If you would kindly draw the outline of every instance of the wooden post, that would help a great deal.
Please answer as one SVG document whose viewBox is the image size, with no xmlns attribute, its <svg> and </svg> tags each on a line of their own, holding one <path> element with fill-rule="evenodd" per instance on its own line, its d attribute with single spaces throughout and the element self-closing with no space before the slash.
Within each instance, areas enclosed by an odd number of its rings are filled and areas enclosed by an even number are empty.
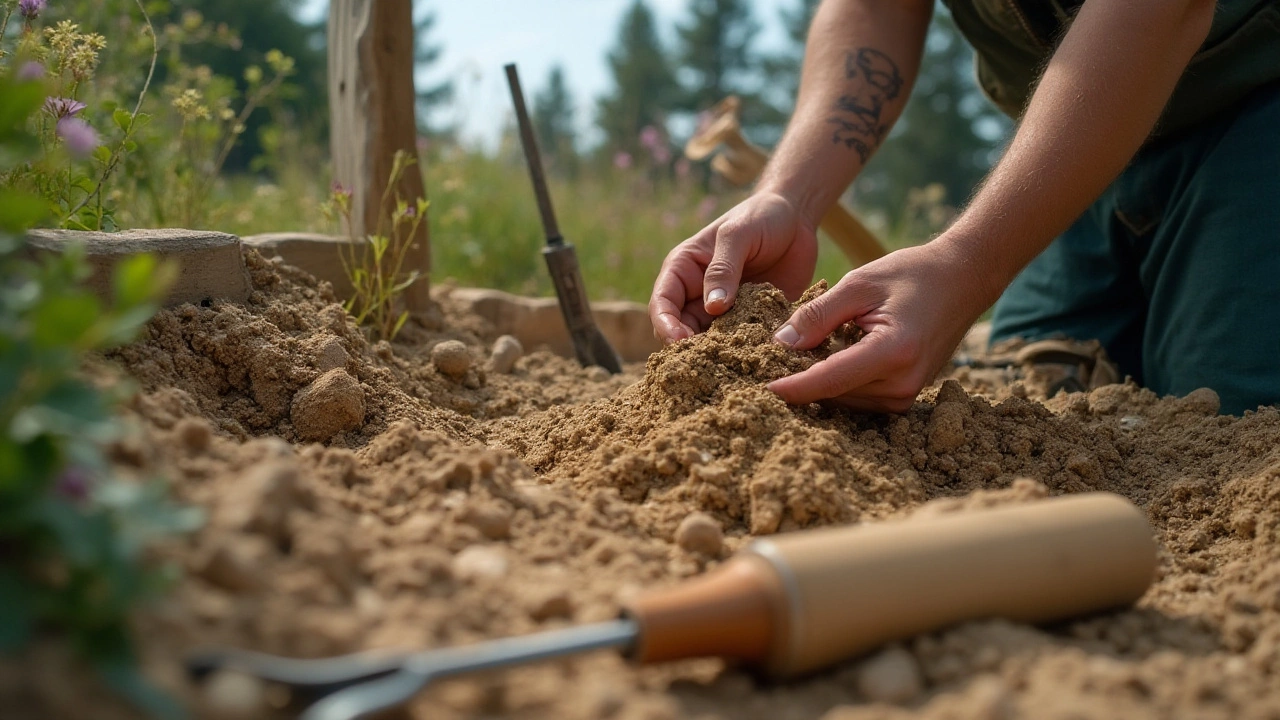
<svg viewBox="0 0 1280 720">
<path fill-rule="evenodd" d="M 363 236 L 376 230 L 382 201 L 396 152 L 402 149 L 418 159 L 413 71 L 414 59 L 414 33 L 411 0 L 331 0 L 328 26 L 331 127 L 331 150 L 335 180 L 352 191 L 352 214 L 356 236 Z M 429 281 L 430 259 L 428 225 L 424 221 L 407 257 L 405 270 L 417 269 L 423 277 L 405 292 L 406 308 L 412 312 L 425 311 L 429 305 Z M 425 197 L 422 169 L 416 165 L 402 176 L 394 193 L 412 205 L 418 197 Z"/>
</svg>

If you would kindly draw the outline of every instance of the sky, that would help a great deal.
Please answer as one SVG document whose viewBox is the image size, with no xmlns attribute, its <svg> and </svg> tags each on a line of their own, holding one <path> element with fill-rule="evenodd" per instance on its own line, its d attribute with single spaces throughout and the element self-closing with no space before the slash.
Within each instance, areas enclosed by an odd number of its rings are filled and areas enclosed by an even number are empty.
<svg viewBox="0 0 1280 720">
<path fill-rule="evenodd" d="M 592 118 L 595 98 L 609 90 L 606 56 L 616 39 L 619 23 L 631 0 L 435 0 L 427 4 L 438 16 L 431 38 L 444 52 L 431 73 L 418 79 L 420 83 L 452 78 L 456 87 L 453 107 L 434 119 L 458 127 L 464 140 L 492 148 L 511 115 L 511 102 L 502 68 L 507 62 L 517 63 L 524 91 L 530 103 L 535 92 L 544 86 L 552 66 L 561 64 L 577 106 L 576 119 L 581 138 L 589 144 L 593 137 Z M 761 52 L 783 46 L 785 37 L 778 11 L 795 3 L 787 0 L 752 0 L 757 21 L 763 26 L 756 45 Z M 687 0 L 647 0 L 654 11 L 669 48 L 674 41 L 674 23 L 685 18 Z M 303 15 L 310 20 L 326 16 L 328 0 L 306 0 Z"/>
</svg>

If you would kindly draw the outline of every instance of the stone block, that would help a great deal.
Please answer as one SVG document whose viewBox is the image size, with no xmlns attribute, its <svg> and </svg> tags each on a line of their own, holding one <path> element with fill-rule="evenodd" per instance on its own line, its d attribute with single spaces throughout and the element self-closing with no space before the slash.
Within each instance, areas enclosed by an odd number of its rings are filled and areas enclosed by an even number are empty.
<svg viewBox="0 0 1280 720">
<path fill-rule="evenodd" d="M 74 242 L 85 246 L 92 273 L 86 283 L 90 289 L 104 297 L 110 297 L 112 269 L 118 261 L 132 255 L 149 253 L 177 262 L 178 276 L 166 299 L 166 305 L 201 302 L 210 299 L 220 299 L 242 303 L 247 301 L 251 288 L 241 252 L 240 240 L 235 236 L 218 232 L 175 229 L 135 230 L 112 233 L 45 229 L 29 231 L 27 235 L 28 254 L 34 258 L 45 252 L 62 252 Z"/>
<path fill-rule="evenodd" d="M 496 333 L 513 335 L 527 349 L 531 350 L 545 344 L 551 351 L 566 357 L 574 357 L 573 347 L 557 300 L 553 298 L 529 298 L 489 289 L 456 288 L 451 291 L 450 297 L 492 324 Z M 604 334 L 625 362 L 645 361 L 651 353 L 661 348 L 661 343 L 654 337 L 646 306 L 619 300 L 591 303 L 594 318 Z"/>
</svg>

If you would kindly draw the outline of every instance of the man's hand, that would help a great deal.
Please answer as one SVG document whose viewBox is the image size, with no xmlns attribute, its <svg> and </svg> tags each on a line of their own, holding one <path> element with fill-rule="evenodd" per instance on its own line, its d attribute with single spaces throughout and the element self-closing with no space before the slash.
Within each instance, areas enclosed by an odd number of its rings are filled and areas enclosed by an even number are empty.
<svg viewBox="0 0 1280 720">
<path fill-rule="evenodd" d="M 926 245 L 900 250 L 845 275 L 840 282 L 823 295 L 798 309 L 775 336 L 776 341 L 801 350 L 815 347 L 842 324 L 852 321 L 866 333 L 860 341 L 799 373 L 773 382 L 768 387 L 792 405 L 827 400 L 859 411 L 906 412 L 920 390 L 948 360 L 969 327 L 999 292 L 978 273 L 965 271 L 971 266 L 940 240 Z"/>
<path fill-rule="evenodd" d="M 733 304 L 741 282 L 770 282 L 794 301 L 810 284 L 816 264 L 817 250 L 815 229 L 801 218 L 795 206 L 780 195 L 760 191 L 735 207 L 695 235 L 676 246 L 667 256 L 657 278 L 649 305 L 649 314 L 657 336 L 667 344 L 706 330 L 713 317 L 724 314 Z"/>
</svg>

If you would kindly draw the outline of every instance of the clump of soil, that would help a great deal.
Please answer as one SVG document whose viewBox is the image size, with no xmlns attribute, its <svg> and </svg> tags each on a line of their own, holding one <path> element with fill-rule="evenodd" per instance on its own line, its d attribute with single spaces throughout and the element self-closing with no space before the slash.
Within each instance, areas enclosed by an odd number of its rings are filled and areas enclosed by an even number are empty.
<svg viewBox="0 0 1280 720">
<path fill-rule="evenodd" d="M 327 286 L 249 254 L 256 292 L 248 305 L 186 306 L 160 314 L 145 339 L 113 356 L 144 388 L 133 407 L 141 435 L 115 455 L 139 473 L 169 477 L 176 495 L 209 511 L 205 528 L 161 552 L 186 570 L 173 595 L 138 616 L 138 636 L 148 674 L 208 717 L 256 717 L 271 691 L 235 676 L 196 690 L 182 682 L 175 662 L 192 646 L 227 644 L 290 655 L 317 656 L 381 647 L 436 647 L 610 618 L 629 595 L 704 571 L 756 535 L 916 513 L 948 513 L 1093 489 L 1119 492 L 1145 508 L 1161 546 L 1159 579 L 1137 606 L 1043 629 L 1005 621 L 976 622 L 911 639 L 800 681 L 773 685 L 712 659 L 637 670 L 610 652 L 437 684 L 416 699 L 408 715 L 423 718 L 921 718 L 1277 718 L 1280 709 L 1280 411 L 1221 418 L 1211 390 L 1164 400 L 1130 383 L 1038 400 L 1025 386 L 970 391 L 953 379 L 926 390 L 902 416 L 861 415 L 821 406 L 789 407 L 763 387 L 767 381 L 800 370 L 858 338 L 845 331 L 814 352 L 791 352 L 770 339 L 794 307 L 768 286 L 745 286 L 734 309 L 703 334 L 666 348 L 619 378 L 606 379 L 538 350 L 515 361 L 510 373 L 487 372 L 496 335 L 480 321 L 450 311 L 410 326 L 396 343 L 369 344 L 341 311 Z M 0 665 L 0 696 L 23 717 L 110 717 L 111 702 L 92 698 L 87 674 L 76 675 L 71 701 L 61 672 L 70 662 L 45 644 L 36 662 Z M 297 415 L 319 383 L 348 406 L 341 427 L 318 429 Z M 432 353 L 445 340 L 465 345 L 469 362 L 442 373 Z M 364 403 L 363 420 L 354 421 L 356 386 Z"/>
</svg>

